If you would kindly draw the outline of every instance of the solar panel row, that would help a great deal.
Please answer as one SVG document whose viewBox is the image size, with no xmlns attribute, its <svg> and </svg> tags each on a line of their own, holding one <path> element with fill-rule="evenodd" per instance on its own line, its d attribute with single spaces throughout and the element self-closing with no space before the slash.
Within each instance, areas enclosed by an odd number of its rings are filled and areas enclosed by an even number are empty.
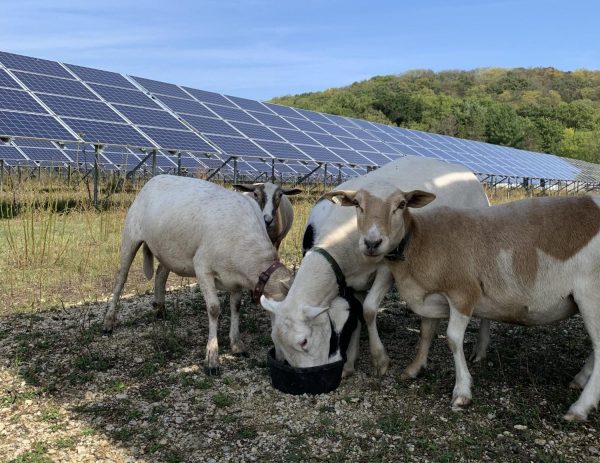
<svg viewBox="0 0 600 463">
<path fill-rule="evenodd" d="M 69 141 L 76 139 L 75 134 L 86 142 L 189 151 L 197 153 L 219 153 L 219 159 L 237 155 L 239 169 L 250 169 L 262 162 L 252 158 L 285 160 L 292 171 L 299 174 L 309 163 L 329 163 L 356 167 L 360 173 L 367 166 L 380 166 L 402 155 L 419 155 L 463 164 L 478 174 L 572 180 L 582 176 L 583 166 L 569 162 L 559 157 L 400 128 L 372 122 L 240 98 L 138 77 L 129 77 L 116 73 L 0 52 L 0 116 L 0 136 L 46 138 Z M 586 178 L 600 179 L 597 170 L 586 168 Z M 186 164 L 201 160 L 186 155 Z"/>
</svg>

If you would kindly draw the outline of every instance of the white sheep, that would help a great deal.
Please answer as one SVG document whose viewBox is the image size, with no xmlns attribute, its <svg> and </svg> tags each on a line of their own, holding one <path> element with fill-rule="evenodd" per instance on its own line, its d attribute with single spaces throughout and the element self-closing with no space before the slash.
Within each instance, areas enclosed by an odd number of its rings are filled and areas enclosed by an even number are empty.
<svg viewBox="0 0 600 463">
<path fill-rule="evenodd" d="M 285 358 L 292 366 L 307 367 L 320 365 L 332 360 L 329 356 L 329 341 L 332 334 L 330 323 L 322 323 L 322 318 L 313 316 L 333 306 L 344 307 L 342 302 L 333 303 L 338 294 L 338 286 L 331 266 L 322 255 L 309 251 L 301 263 L 287 297 L 279 303 L 263 298 L 261 302 L 264 308 L 272 313 L 272 336 L 279 358 Z M 304 235 L 303 246 L 306 252 L 315 246 L 323 248 L 336 260 L 344 275 L 348 286 L 357 291 L 368 291 L 362 307 L 369 335 L 370 349 L 376 375 L 382 375 L 387 371 L 389 360 L 377 331 L 376 317 L 381 301 L 393 284 L 393 279 L 389 271 L 382 263 L 384 257 L 366 257 L 358 249 L 359 236 L 353 211 L 339 207 L 326 200 L 321 200 L 313 208 Z M 390 182 L 401 188 L 427 188 L 443 194 L 447 204 L 457 203 L 467 207 L 487 207 L 489 203 L 480 183 L 472 173 L 462 166 L 416 156 L 405 156 L 363 176 L 346 181 L 338 188 L 355 189 L 363 187 L 376 188 L 381 182 Z M 438 324 L 437 320 L 424 318 L 421 325 L 421 338 L 416 358 L 402 373 L 405 378 L 414 378 L 426 364 L 428 351 Z M 350 375 L 354 370 L 354 363 L 358 353 L 359 330 L 355 330 L 350 344 L 344 369 L 344 376 Z M 474 357 L 478 360 L 484 357 L 489 340 L 489 323 L 485 321 L 481 324 L 479 341 L 474 351 Z M 338 329 L 343 325 L 336 316 L 338 324 L 334 323 Z M 301 349 L 297 347 L 306 340 Z"/>
<path fill-rule="evenodd" d="M 267 228 L 268 235 L 277 250 L 281 243 L 292 227 L 294 216 L 292 204 L 287 197 L 289 195 L 297 195 L 303 191 L 297 188 L 287 189 L 283 189 L 278 185 L 268 182 L 264 183 L 256 183 L 251 185 L 241 184 L 233 184 L 234 189 L 241 191 L 255 199 L 262 211 L 265 224 Z"/>
<path fill-rule="evenodd" d="M 462 407 L 471 403 L 471 378 L 463 351 L 463 336 L 471 316 L 525 325 L 543 325 L 564 319 L 580 312 L 592 342 L 593 352 L 572 382 L 584 390 L 565 416 L 566 420 L 586 420 L 591 409 L 597 407 L 600 397 L 600 269 L 600 198 L 588 196 L 574 197 L 534 198 L 483 209 L 427 208 L 416 215 L 408 208 L 420 208 L 432 201 L 436 195 L 419 190 L 404 192 L 389 184 L 386 192 L 374 195 L 369 191 L 335 191 L 330 194 L 341 199 L 343 205 L 355 207 L 360 235 L 359 246 L 364 255 L 385 255 L 403 243 L 404 261 L 388 262 L 398 288 L 412 310 L 421 316 L 435 318 L 448 318 L 447 339 L 454 358 L 456 377 L 452 400 L 452 407 Z"/>
<path fill-rule="evenodd" d="M 231 322 L 229 335 L 232 353 L 241 353 L 246 350 L 239 336 L 239 312 L 242 290 L 255 288 L 261 274 L 279 260 L 278 256 L 267 235 L 260 210 L 254 200 L 206 181 L 190 178 L 165 175 L 159 175 L 148 181 L 138 194 L 127 213 L 122 237 L 120 266 L 109 307 L 104 320 L 104 331 L 111 332 L 114 327 L 118 300 L 137 250 L 143 245 L 144 273 L 149 280 L 153 274 L 153 256 L 159 261 L 155 279 L 155 304 L 160 314 L 164 309 L 166 280 L 171 271 L 181 276 L 196 278 L 206 304 L 209 321 L 209 333 L 206 352 L 205 369 L 208 374 L 217 374 L 219 367 L 217 329 L 220 306 L 216 289 L 230 291 Z M 264 286 L 264 293 L 280 299 L 286 294 L 291 273 L 281 264 L 275 264 L 270 277 Z"/>
</svg>

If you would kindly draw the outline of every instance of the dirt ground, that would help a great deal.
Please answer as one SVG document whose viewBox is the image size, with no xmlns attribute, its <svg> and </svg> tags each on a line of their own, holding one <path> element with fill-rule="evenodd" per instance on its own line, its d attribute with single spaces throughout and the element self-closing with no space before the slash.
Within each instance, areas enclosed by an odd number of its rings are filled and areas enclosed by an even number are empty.
<svg viewBox="0 0 600 463">
<path fill-rule="evenodd" d="M 400 381 L 400 373 L 414 355 L 420 321 L 391 294 L 378 318 L 382 340 L 392 360 L 390 372 L 382 379 L 372 376 L 365 333 L 356 373 L 331 394 L 316 396 L 289 396 L 271 388 L 265 360 L 271 342 L 268 316 L 245 299 L 241 327 L 249 354 L 246 358 L 231 355 L 228 343 L 228 310 L 225 304 L 219 332 L 222 375 L 210 379 L 201 370 L 207 333 L 207 317 L 202 299 L 193 287 L 172 291 L 168 296 L 169 319 L 157 321 L 151 311 L 151 296 L 124 299 L 113 337 L 103 336 L 100 329 L 106 303 L 0 318 L 0 460 L 10 462 L 76 461 L 81 462 L 308 462 L 490 461 L 501 462 L 557 461 L 600 462 L 600 412 L 592 413 L 588 422 L 580 424 L 562 422 L 561 417 L 579 394 L 567 387 L 591 348 L 579 317 L 549 327 L 529 329 L 499 324 L 492 326 L 492 343 L 485 362 L 472 366 L 474 403 L 467 411 L 453 412 L 449 406 L 454 377 L 453 362 L 441 328 L 431 353 L 429 368 L 418 380 Z M 465 350 L 469 352 L 476 335 L 476 322 L 467 331 Z"/>
</svg>

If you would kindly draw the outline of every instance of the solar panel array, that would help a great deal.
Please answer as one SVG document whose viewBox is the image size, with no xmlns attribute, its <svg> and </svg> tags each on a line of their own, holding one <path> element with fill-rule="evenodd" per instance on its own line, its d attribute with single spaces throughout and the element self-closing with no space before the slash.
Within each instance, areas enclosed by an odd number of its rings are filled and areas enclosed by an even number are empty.
<svg viewBox="0 0 600 463">
<path fill-rule="evenodd" d="M 600 170 L 592 164 L 574 162 L 555 156 L 412 130 L 340 116 L 321 113 L 210 92 L 144 78 L 0 52 L 0 137 L 13 139 L 8 145 L 0 146 L 0 160 L 17 165 L 35 161 L 44 165 L 55 163 L 88 163 L 93 161 L 94 144 L 113 145 L 104 149 L 101 163 L 108 169 L 125 169 L 140 163 L 146 155 L 139 150 L 159 150 L 156 163 L 160 171 L 177 168 L 177 160 L 169 153 L 182 152 L 180 164 L 190 170 L 222 168 L 223 173 L 231 172 L 232 166 L 222 164 L 231 157 L 236 157 L 236 171 L 252 175 L 275 170 L 278 175 L 306 175 L 323 164 L 341 167 L 345 177 L 364 173 L 367 167 L 381 166 L 401 156 L 414 155 L 461 163 L 476 173 L 491 176 L 600 182 Z M 66 145 L 29 146 L 26 138 L 61 141 Z"/>
</svg>

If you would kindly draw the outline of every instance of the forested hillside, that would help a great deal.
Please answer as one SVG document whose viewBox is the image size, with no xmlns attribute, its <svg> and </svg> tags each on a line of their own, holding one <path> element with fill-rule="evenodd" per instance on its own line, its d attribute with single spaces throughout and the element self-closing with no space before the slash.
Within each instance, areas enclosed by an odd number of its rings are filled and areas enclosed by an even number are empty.
<svg viewBox="0 0 600 463">
<path fill-rule="evenodd" d="M 271 102 L 329 113 L 355 117 L 388 124 L 537 151 L 545 152 L 600 163 L 600 71 L 579 70 L 572 72 L 565 72 L 552 68 L 518 68 L 512 69 L 486 68 L 469 71 L 453 71 L 435 72 L 424 70 L 410 71 L 400 75 L 380 76 L 345 87 L 329 89 L 324 91 L 276 98 Z"/>
</svg>

